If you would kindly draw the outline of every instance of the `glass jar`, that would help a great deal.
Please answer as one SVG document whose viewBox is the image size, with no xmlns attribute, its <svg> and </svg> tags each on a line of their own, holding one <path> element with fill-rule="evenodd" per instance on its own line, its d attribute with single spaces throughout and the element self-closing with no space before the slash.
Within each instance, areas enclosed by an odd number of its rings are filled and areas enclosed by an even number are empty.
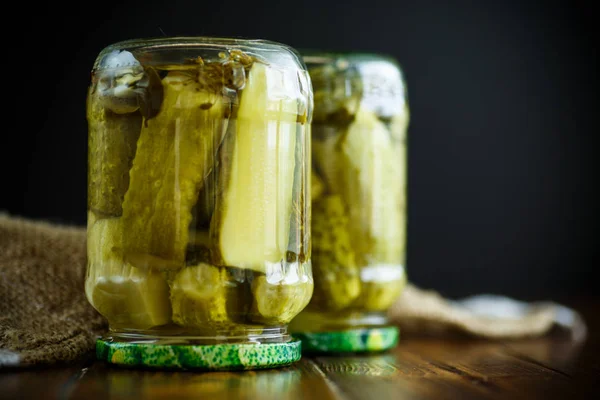
<svg viewBox="0 0 600 400">
<path fill-rule="evenodd" d="M 284 365 L 299 359 L 299 342 L 287 333 L 287 323 L 307 305 L 313 290 L 309 247 L 310 137 L 308 129 L 312 116 L 312 94 L 310 81 L 301 57 L 290 47 L 269 41 L 194 37 L 176 37 L 119 42 L 102 50 L 94 65 L 87 100 L 89 139 L 88 197 L 88 264 L 85 289 L 89 302 L 109 321 L 109 332 L 96 344 L 99 357 L 118 364 L 182 368 L 237 369 Z"/>
<path fill-rule="evenodd" d="M 406 282 L 405 265 L 406 219 L 406 138 L 409 115 L 405 85 L 400 67 L 393 59 L 381 55 L 312 53 L 306 52 L 304 57 L 313 85 L 315 105 L 312 127 L 312 262 L 315 285 L 313 297 L 307 308 L 292 322 L 291 330 L 303 340 L 303 351 L 378 351 L 394 346 L 398 339 L 398 329 L 387 324 L 386 312 L 402 292 Z"/>
</svg>

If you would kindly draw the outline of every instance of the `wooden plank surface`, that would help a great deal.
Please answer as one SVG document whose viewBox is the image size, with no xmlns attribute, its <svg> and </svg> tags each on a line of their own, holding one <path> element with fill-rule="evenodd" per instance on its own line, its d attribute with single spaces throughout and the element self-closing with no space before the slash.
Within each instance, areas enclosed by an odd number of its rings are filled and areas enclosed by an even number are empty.
<svg viewBox="0 0 600 400">
<path fill-rule="evenodd" d="M 72 391 L 76 386 L 80 377 L 86 372 L 86 366 L 83 362 L 76 365 L 51 368 L 37 368 L 24 370 L 6 370 L 0 369 L 0 399 L 68 399 L 72 395 Z"/>
<path fill-rule="evenodd" d="M 399 346 L 390 352 L 372 355 L 304 357 L 298 364 L 282 369 L 244 372 L 190 373 L 115 368 L 99 362 L 83 362 L 77 365 L 48 369 L 0 370 L 0 399 L 45 398 L 56 399 L 232 399 L 306 399 L 315 400 L 366 399 L 371 400 L 410 399 L 585 399 L 598 397 L 600 390 L 597 386 L 600 376 L 599 306 L 587 307 L 585 315 L 589 330 L 587 341 L 577 344 L 557 333 L 540 338 L 514 341 L 491 341 L 465 338 L 403 337 Z"/>
<path fill-rule="evenodd" d="M 77 388 L 72 394 L 72 398 L 91 399 L 196 399 L 200 398 L 215 399 L 261 399 L 270 400 L 311 398 L 316 399 L 336 399 L 321 372 L 306 358 L 295 365 L 290 367 L 274 370 L 238 372 L 215 372 L 207 373 L 154 371 L 150 370 L 132 370 L 110 367 L 102 363 L 94 364 L 80 382 Z"/>
</svg>

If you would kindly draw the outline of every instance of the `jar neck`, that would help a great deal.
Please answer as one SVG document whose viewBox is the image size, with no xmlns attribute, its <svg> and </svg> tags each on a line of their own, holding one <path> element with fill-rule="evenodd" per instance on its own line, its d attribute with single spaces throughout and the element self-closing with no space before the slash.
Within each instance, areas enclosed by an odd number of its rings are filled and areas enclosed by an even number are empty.
<svg viewBox="0 0 600 400">
<path fill-rule="evenodd" d="M 103 340 L 129 343 L 173 345 L 204 345 L 227 344 L 252 344 L 283 343 L 291 341 L 291 337 L 288 333 L 287 326 L 282 326 L 262 328 L 250 326 L 244 326 L 236 325 L 235 329 L 224 330 L 217 330 L 209 332 L 189 331 L 185 331 L 178 327 L 161 327 L 160 329 L 142 330 L 136 330 L 116 328 L 110 327 L 109 331 L 103 336 Z"/>
<path fill-rule="evenodd" d="M 290 324 L 290 332 L 315 332 L 342 331 L 350 329 L 383 327 L 389 325 L 389 322 L 385 312 L 348 312 L 344 313 L 336 312 L 327 312 L 311 311 L 305 310 L 292 320 Z"/>
</svg>

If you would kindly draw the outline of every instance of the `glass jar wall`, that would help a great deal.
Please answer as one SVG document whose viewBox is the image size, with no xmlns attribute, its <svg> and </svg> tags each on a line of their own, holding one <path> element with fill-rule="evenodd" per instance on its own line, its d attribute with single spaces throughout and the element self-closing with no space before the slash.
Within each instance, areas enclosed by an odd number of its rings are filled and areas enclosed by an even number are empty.
<svg viewBox="0 0 600 400">
<path fill-rule="evenodd" d="M 315 108 L 312 129 L 312 262 L 315 286 L 313 298 L 306 309 L 292 323 L 292 331 L 301 335 L 305 350 L 343 351 L 377 350 L 394 345 L 397 338 L 397 329 L 387 327 L 386 311 L 400 295 L 406 282 L 405 265 L 406 219 L 406 138 L 409 115 L 405 86 L 400 68 L 393 59 L 379 55 L 307 53 L 303 54 L 312 80 L 315 99 Z"/>
<path fill-rule="evenodd" d="M 114 342 L 139 353 L 142 342 L 184 351 L 185 347 L 231 344 L 281 344 L 288 352 L 292 341 L 285 327 L 308 303 L 314 289 L 310 264 L 310 164 L 309 126 L 312 115 L 312 92 L 309 78 L 300 56 L 287 46 L 267 41 L 207 38 L 164 38 L 121 42 L 105 48 L 95 61 L 87 101 L 89 136 L 88 201 L 88 267 L 85 288 L 88 300 L 109 322 L 110 330 L 101 344 L 107 358 L 114 358 Z M 149 364 L 140 358 L 129 363 Z"/>
</svg>

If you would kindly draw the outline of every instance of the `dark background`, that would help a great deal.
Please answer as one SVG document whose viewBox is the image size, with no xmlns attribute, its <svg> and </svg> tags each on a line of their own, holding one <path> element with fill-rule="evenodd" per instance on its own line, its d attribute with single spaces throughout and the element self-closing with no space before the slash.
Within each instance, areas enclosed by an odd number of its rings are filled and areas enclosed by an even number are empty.
<svg viewBox="0 0 600 400">
<path fill-rule="evenodd" d="M 345 1 L 179 1 L 166 2 L 90 2 L 68 5 L 55 2 L 48 6 L 22 3 L 23 10 L 4 13 L 5 24 L 15 19 L 18 27 L 5 38 L 3 95 L 12 106 L 4 107 L 1 157 L 5 180 L 0 198 L 0 209 L 12 214 L 67 223 L 85 224 L 87 140 L 85 97 L 94 58 L 104 46 L 123 39 L 169 35 L 240 36 L 275 40 L 295 47 L 380 52 L 393 55 L 401 62 L 407 79 L 412 118 L 409 133 L 409 217 L 408 270 L 411 281 L 454 298 L 482 292 L 502 293 L 525 299 L 555 299 L 597 292 L 591 274 L 597 199 L 593 194 L 597 179 L 592 166 L 598 104 L 598 71 L 597 42 L 592 39 L 592 9 L 583 3 L 568 2 L 478 1 Z"/>
</svg>

